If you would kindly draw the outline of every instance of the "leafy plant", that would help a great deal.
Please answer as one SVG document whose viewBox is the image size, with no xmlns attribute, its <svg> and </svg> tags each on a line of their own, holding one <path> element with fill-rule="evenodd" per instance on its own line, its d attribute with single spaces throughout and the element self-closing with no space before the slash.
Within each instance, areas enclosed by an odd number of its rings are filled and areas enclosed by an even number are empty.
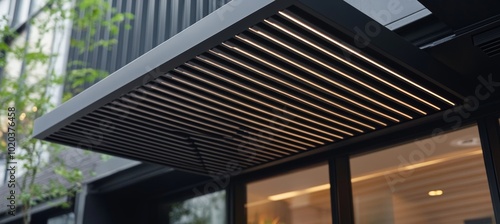
<svg viewBox="0 0 500 224">
<path fill-rule="evenodd" d="M 57 74 L 53 66 L 55 58 L 59 56 L 51 53 L 44 38 L 64 29 L 66 21 L 71 21 L 74 29 L 85 32 L 91 36 L 95 34 L 97 25 L 110 31 L 111 37 L 107 39 L 92 40 L 88 38 L 84 40 L 71 40 L 71 46 L 78 49 L 79 54 L 100 48 L 108 48 L 117 43 L 116 36 L 119 32 L 120 25 L 133 19 L 133 15 L 128 13 L 119 13 L 110 5 L 110 1 L 102 0 L 49 0 L 46 6 L 41 9 L 37 16 L 29 19 L 26 25 L 28 31 L 37 34 L 29 36 L 29 40 L 8 25 L 9 21 L 3 16 L 0 31 L 0 70 L 2 74 L 0 78 L 0 109 L 0 132 L 2 148 L 0 155 L 8 161 L 14 159 L 19 165 L 16 175 L 22 174 L 16 183 L 17 204 L 22 207 L 24 223 L 31 223 L 31 209 L 38 203 L 52 199 L 63 197 L 73 197 L 80 187 L 85 174 L 76 167 L 71 167 L 59 156 L 67 149 L 59 145 L 39 140 L 32 137 L 33 121 L 55 107 L 57 102 L 51 92 L 57 86 L 61 86 L 64 82 L 64 76 L 67 83 L 71 83 L 72 94 L 82 91 L 85 83 L 92 83 L 106 76 L 107 72 L 88 67 L 84 62 L 69 62 L 67 74 Z M 16 107 L 16 151 L 13 157 L 8 157 L 7 146 L 7 129 L 5 125 L 8 107 Z M 36 178 L 39 173 L 51 169 L 58 177 L 50 180 L 43 186 L 37 183 Z M 69 99 L 72 95 L 67 93 L 64 99 Z M 67 202 L 61 206 L 71 206 Z M 56 48 L 61 45 L 56 43 Z M 17 67 L 22 67 L 20 72 Z"/>
</svg>

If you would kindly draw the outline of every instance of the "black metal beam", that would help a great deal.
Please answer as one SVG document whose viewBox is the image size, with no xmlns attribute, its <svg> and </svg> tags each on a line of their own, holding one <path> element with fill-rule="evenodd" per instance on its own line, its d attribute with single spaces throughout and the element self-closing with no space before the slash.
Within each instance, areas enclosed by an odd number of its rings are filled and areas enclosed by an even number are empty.
<svg viewBox="0 0 500 224">
<path fill-rule="evenodd" d="M 478 127 L 481 141 L 481 145 L 483 150 L 483 154 L 490 191 L 495 217 L 500 217 L 500 149 L 500 126 L 498 122 L 499 116 L 490 116 L 478 120 Z"/>
</svg>

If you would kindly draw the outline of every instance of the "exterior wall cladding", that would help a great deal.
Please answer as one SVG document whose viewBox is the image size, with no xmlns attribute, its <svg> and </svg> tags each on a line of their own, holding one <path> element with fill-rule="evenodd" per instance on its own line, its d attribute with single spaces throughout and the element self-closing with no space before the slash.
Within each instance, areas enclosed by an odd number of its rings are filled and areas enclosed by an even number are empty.
<svg viewBox="0 0 500 224">
<path fill-rule="evenodd" d="M 132 28 L 127 29 L 122 25 L 116 38 L 118 43 L 109 49 L 97 48 L 92 51 L 80 53 L 76 48 L 70 48 L 67 61 L 77 61 L 85 63 L 86 67 L 90 67 L 112 73 L 183 30 L 232 0 L 118 0 L 108 0 L 118 12 L 128 12 L 134 14 L 134 19 L 128 22 Z M 39 204 L 33 211 L 33 223 L 66 223 L 65 216 L 59 216 L 63 214 L 73 216 L 68 223 L 115 223 L 105 215 L 83 220 L 83 213 L 97 214 L 100 212 L 93 211 L 92 206 L 97 205 L 103 207 L 108 206 L 107 201 L 100 196 L 94 196 L 83 192 L 83 197 L 89 195 L 85 202 L 86 206 L 77 212 L 72 208 L 68 209 L 54 208 L 51 202 Z M 92 180 L 97 180 L 111 173 L 117 173 L 127 166 L 132 174 L 138 170 L 148 170 L 144 172 L 169 172 L 169 168 L 149 164 L 139 165 L 136 161 L 122 160 L 113 160 L 97 165 L 96 175 Z M 79 40 L 106 38 L 110 37 L 110 32 L 102 27 L 98 27 L 96 35 L 92 36 L 86 33 L 73 30 L 71 34 L 72 38 Z M 68 157 L 80 156 L 79 161 L 67 161 L 67 164 L 87 171 L 89 163 L 95 164 L 99 159 L 94 155 L 89 158 L 79 153 Z M 4 200 L 2 200 L 0 212 L 0 223 L 23 223 L 20 213 L 15 217 L 6 216 Z M 46 170 L 37 176 L 37 182 L 42 183 L 47 179 L 53 179 L 55 174 L 50 170 Z M 195 181 L 199 181 L 196 177 L 189 175 L 183 175 Z M 65 91 L 71 91 L 70 84 L 66 83 Z M 4 184 L 0 192 L 8 190 Z M 117 223 L 127 223 L 125 215 L 123 220 Z M 85 89 L 94 83 L 85 83 Z M 75 153 L 75 150 L 69 150 L 68 153 Z M 94 185 L 94 182 L 90 182 L 86 185 Z M 75 207 L 79 203 L 76 198 Z M 122 178 L 118 173 L 116 178 Z M 75 218 L 73 212 L 77 213 Z M 84 189 L 89 188 L 84 185 Z M 115 214 L 123 214 L 119 212 Z"/>
<path fill-rule="evenodd" d="M 77 61 L 84 62 L 89 67 L 106 71 L 110 74 L 117 70 L 191 25 L 230 1 L 231 0 L 145 0 L 141 1 L 129 0 L 111 0 L 112 5 L 119 12 L 125 13 L 126 12 L 134 14 L 135 18 L 131 21 L 126 21 L 131 25 L 131 29 L 125 29 L 122 23 L 117 39 L 118 44 L 109 49 L 98 48 L 90 52 L 79 53 L 76 48 L 71 48 L 68 57 L 68 61 Z M 79 40 L 84 40 L 88 38 L 100 39 L 110 37 L 109 31 L 103 28 L 98 27 L 96 35 L 92 37 L 85 32 L 72 31 L 72 38 Z M 87 83 L 85 87 L 86 88 L 94 83 Z"/>
</svg>

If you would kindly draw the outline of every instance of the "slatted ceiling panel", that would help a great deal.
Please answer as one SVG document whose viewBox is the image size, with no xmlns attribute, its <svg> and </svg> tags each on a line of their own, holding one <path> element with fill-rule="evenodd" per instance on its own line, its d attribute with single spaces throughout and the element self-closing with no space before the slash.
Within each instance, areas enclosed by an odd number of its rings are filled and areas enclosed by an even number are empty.
<svg viewBox="0 0 500 224">
<path fill-rule="evenodd" d="M 411 89 L 411 87 L 416 88 L 425 93 L 424 95 L 418 95 L 418 97 L 433 104 L 433 106 L 427 103 L 423 103 L 431 108 L 437 109 L 441 106 L 446 106 L 451 105 L 454 103 L 448 99 L 438 95 L 447 95 L 447 93 L 441 93 L 437 95 L 428 89 L 409 80 L 401 74 L 385 65 L 375 58 L 364 55 L 360 50 L 348 46 L 342 41 L 336 38 L 335 35 L 339 33 L 327 25 L 322 21 L 299 10 L 291 9 L 293 10 L 285 10 L 270 19 L 280 19 L 290 25 L 290 28 L 278 29 L 285 34 L 291 35 L 283 30 L 289 30 L 298 29 L 295 33 L 303 36 L 298 36 L 303 38 L 306 36 L 314 37 L 316 39 L 309 39 L 319 43 L 323 43 L 327 50 L 334 50 L 345 58 L 345 53 L 350 53 L 349 59 L 360 64 L 364 68 L 373 68 L 373 71 L 378 71 L 390 74 L 389 80 L 400 81 L 404 82 L 396 83 L 404 89 Z M 264 22 L 267 24 L 274 24 L 268 22 Z M 277 29 L 277 25 L 272 27 Z M 299 39 L 295 35 L 294 39 Z M 418 79 L 416 76 L 412 79 Z"/>
<path fill-rule="evenodd" d="M 201 173 L 205 172 L 205 169 L 201 166 L 199 160 L 196 164 L 189 161 L 174 159 L 167 155 L 157 154 L 152 151 L 138 151 L 136 147 L 132 149 L 125 145 L 121 145 L 117 146 L 109 143 L 105 143 L 98 148 L 110 154 L 115 155 L 130 157 L 136 157 L 140 156 L 143 161 L 155 163 L 160 164 L 172 164 L 170 165 L 181 169 L 194 172 Z M 73 145 L 76 138 L 58 134 L 53 136 L 55 137 L 46 139 L 59 144 Z"/>
<path fill-rule="evenodd" d="M 227 171 L 227 163 L 234 163 L 241 168 L 249 168 L 307 151 L 329 143 L 336 142 L 430 114 L 453 106 L 459 99 L 424 80 L 414 81 L 412 72 L 397 69 L 365 55 L 359 50 L 337 39 L 334 28 L 295 7 L 291 7 L 272 16 L 181 64 L 148 83 L 132 90 L 50 135 L 47 139 L 60 143 L 74 145 L 81 141 L 87 141 L 85 135 L 105 120 L 112 131 L 99 133 L 99 144 L 90 143 L 93 150 L 145 160 L 199 173 Z"/>
</svg>

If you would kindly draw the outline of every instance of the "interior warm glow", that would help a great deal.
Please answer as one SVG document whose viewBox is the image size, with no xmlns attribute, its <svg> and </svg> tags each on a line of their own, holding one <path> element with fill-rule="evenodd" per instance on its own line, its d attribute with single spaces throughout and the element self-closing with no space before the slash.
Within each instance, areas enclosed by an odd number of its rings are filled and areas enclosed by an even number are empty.
<svg viewBox="0 0 500 224">
<path fill-rule="evenodd" d="M 284 193 L 273 195 L 268 197 L 268 200 L 277 201 L 286 199 L 302 195 L 320 191 L 330 189 L 330 184 L 326 184 L 322 185 L 316 186 L 301 190 L 292 191 Z M 419 168 L 444 162 L 460 158 L 476 155 L 482 154 L 482 150 L 475 150 L 473 151 L 459 154 L 442 158 L 407 166 L 403 168 L 408 170 L 413 169 Z M 376 173 L 362 176 L 356 178 L 352 178 L 351 181 L 353 183 L 373 178 L 385 175 L 390 171 L 387 170 L 385 171 Z M 436 190 L 432 191 L 429 191 L 429 196 L 439 196 L 443 194 L 443 190 Z M 392 171 L 396 171 L 397 169 L 392 169 Z"/>
<path fill-rule="evenodd" d="M 299 19 L 280 10 L 279 14 L 283 16 L 298 25 L 312 32 L 326 40 L 347 51 L 351 53 L 385 71 L 406 82 L 437 98 L 453 106 L 456 104 L 449 100 L 418 84 L 395 72 L 388 68 L 373 60 L 351 48 L 334 39 L 328 35 L 306 24 Z"/>
<path fill-rule="evenodd" d="M 356 178 L 352 178 L 351 181 L 353 183 L 362 181 L 377 177 L 380 177 L 390 173 L 393 172 L 401 170 L 411 170 L 428 166 L 460 158 L 477 155 L 482 154 L 482 150 L 480 148 L 479 150 L 475 150 L 470 152 L 465 153 L 461 153 L 454 155 L 449 155 L 445 157 L 414 164 L 409 165 L 402 167 L 394 168 L 387 170 L 357 177 Z"/>
<path fill-rule="evenodd" d="M 430 191 L 429 190 L 428 195 L 432 197 L 435 196 L 439 196 L 443 195 L 443 191 L 441 190 L 432 190 L 434 191 Z"/>
<path fill-rule="evenodd" d="M 298 196 L 312 193 L 316 192 L 330 189 L 330 184 L 323 184 L 325 185 L 321 185 L 312 187 L 306 189 L 288 192 L 274 195 L 268 197 L 269 200 L 274 201 L 284 200 L 290 198 L 292 198 Z"/>
</svg>

